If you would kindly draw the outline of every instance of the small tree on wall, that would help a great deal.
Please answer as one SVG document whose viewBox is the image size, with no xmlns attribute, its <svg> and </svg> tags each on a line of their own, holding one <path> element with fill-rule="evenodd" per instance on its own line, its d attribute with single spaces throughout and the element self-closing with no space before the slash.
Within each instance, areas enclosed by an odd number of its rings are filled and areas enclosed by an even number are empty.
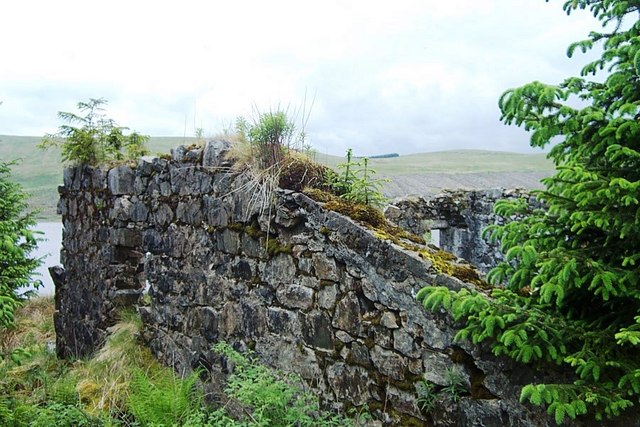
<svg viewBox="0 0 640 427">
<path fill-rule="evenodd" d="M 531 146 L 545 147 L 556 141 L 549 154 L 558 169 L 554 176 L 544 179 L 545 189 L 536 194 L 549 208 L 532 210 L 522 201 L 496 203 L 496 212 L 506 218 L 525 213 L 525 218 L 489 229 L 493 238 L 500 240 L 506 259 L 491 272 L 489 278 L 495 283 L 506 283 L 506 288 L 493 290 L 491 300 L 478 293 L 464 291 L 457 293 L 441 288 L 424 288 L 419 296 L 428 308 L 448 307 L 455 317 L 467 321 L 457 338 L 471 338 L 474 343 L 489 341 L 496 355 L 504 354 L 525 363 L 566 365 L 575 371 L 575 381 L 550 384 L 531 384 L 523 388 L 521 400 L 545 406 L 559 424 L 568 418 L 589 412 L 598 418 L 617 416 L 630 407 L 640 403 L 640 11 L 640 2 L 616 0 L 571 0 L 564 3 L 566 13 L 588 8 L 607 30 L 591 33 L 588 39 L 572 44 L 567 52 L 571 57 L 577 49 L 585 52 L 597 44 L 604 46 L 601 57 L 583 68 L 580 77 L 570 77 L 557 86 L 535 82 L 507 91 L 499 100 L 503 121 L 532 131 Z M 602 70 L 609 72 L 602 81 L 588 80 Z M 575 99 L 582 101 L 583 107 L 575 107 Z"/>
<path fill-rule="evenodd" d="M 134 132 L 128 135 L 124 134 L 128 128 L 119 126 L 111 119 L 105 115 L 103 106 L 108 102 L 102 98 L 98 99 L 92 98 L 85 102 L 80 102 L 76 105 L 83 115 L 67 112 L 58 112 L 58 117 L 67 124 L 60 125 L 57 133 L 45 135 L 38 147 L 45 149 L 54 146 L 61 148 L 62 160 L 75 165 L 94 165 L 113 160 L 133 160 L 148 153 L 146 147 L 149 137 Z"/>
</svg>

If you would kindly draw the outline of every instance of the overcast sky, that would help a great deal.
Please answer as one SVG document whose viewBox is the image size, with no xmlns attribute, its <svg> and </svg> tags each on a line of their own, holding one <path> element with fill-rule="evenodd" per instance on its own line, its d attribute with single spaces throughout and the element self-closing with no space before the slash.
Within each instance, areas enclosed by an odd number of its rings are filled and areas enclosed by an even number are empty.
<svg viewBox="0 0 640 427">
<path fill-rule="evenodd" d="M 491 0 L 303 0 L 109 1 L 23 0 L 1 2 L 0 8 L 0 134 L 37 135 L 57 131 L 57 111 L 75 111 L 76 102 L 102 96 L 109 101 L 108 112 L 119 124 L 153 136 L 193 135 L 196 128 L 203 128 L 205 135 L 215 134 L 240 115 L 251 116 L 253 105 L 263 112 L 281 106 L 294 110 L 313 104 L 307 127 L 310 142 L 318 151 L 341 155 L 350 147 L 363 156 L 396 151 L 401 154 L 467 148 L 530 152 L 525 131 L 499 123 L 498 97 L 505 90 L 536 79 L 553 84 L 578 73 L 586 58 L 579 54 L 571 60 L 566 57 L 567 44 L 584 38 L 600 24 L 586 11 L 566 15 L 562 9 L 563 0 Z"/>
</svg>

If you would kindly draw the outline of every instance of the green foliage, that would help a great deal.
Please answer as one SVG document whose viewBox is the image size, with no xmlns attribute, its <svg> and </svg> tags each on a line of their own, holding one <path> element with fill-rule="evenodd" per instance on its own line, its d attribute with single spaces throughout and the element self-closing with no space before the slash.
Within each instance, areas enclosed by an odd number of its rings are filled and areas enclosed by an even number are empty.
<svg viewBox="0 0 640 427">
<path fill-rule="evenodd" d="M 199 372 L 195 371 L 185 379 L 177 378 L 174 373 L 168 370 L 161 370 L 154 373 L 144 372 L 138 369 L 134 373 L 130 386 L 130 392 L 128 402 L 128 408 L 142 426 L 181 425 L 188 419 L 190 415 L 199 412 L 201 407 L 202 395 L 196 389 L 195 384 L 198 379 Z"/>
<path fill-rule="evenodd" d="M 543 180 L 546 188 L 536 194 L 547 208 L 531 209 L 524 200 L 497 202 L 495 212 L 507 220 L 505 225 L 490 227 L 487 232 L 493 240 L 499 241 L 507 258 L 490 273 L 489 278 L 495 284 L 505 283 L 506 288 L 494 290 L 490 296 L 468 291 L 453 292 L 443 288 L 424 288 L 418 296 L 428 309 L 446 308 L 466 323 L 455 338 L 490 343 L 496 355 L 504 354 L 518 361 L 547 368 L 550 362 L 575 371 L 575 381 L 552 384 L 529 384 L 522 389 L 521 400 L 544 406 L 559 424 L 588 412 L 597 419 L 616 416 L 640 402 L 640 359 L 638 353 L 640 342 L 640 98 L 640 77 L 637 64 L 640 57 L 640 5 L 633 2 L 614 0 L 572 0 L 565 3 L 564 10 L 589 9 L 603 24 L 608 24 L 611 32 L 592 32 L 588 39 L 570 45 L 569 57 L 578 49 L 584 52 L 599 44 L 603 47 L 602 57 L 584 66 L 580 77 L 571 77 L 556 86 L 535 82 L 506 92 L 499 101 L 504 123 L 519 125 L 532 132 L 531 146 L 545 147 L 553 143 L 549 156 L 556 164 L 556 174 Z M 606 69 L 606 77 L 598 81 L 587 80 L 587 76 L 596 74 Z"/>
<path fill-rule="evenodd" d="M 359 161 L 355 161 L 353 156 L 352 149 L 348 149 L 346 155 L 346 162 L 337 165 L 339 173 L 330 172 L 327 177 L 327 185 L 331 188 L 339 195 L 345 199 L 377 207 L 383 206 L 387 201 L 381 192 L 383 184 L 389 180 L 372 178 L 377 172 L 369 166 L 369 159 L 365 157 Z"/>
<path fill-rule="evenodd" d="M 241 141 L 247 142 L 251 150 L 251 155 L 258 164 L 259 169 L 264 170 L 280 164 L 289 150 L 303 150 L 305 135 L 304 131 L 298 132 L 294 122 L 288 115 L 286 111 L 277 110 L 264 113 L 258 113 L 257 118 L 251 123 L 242 117 L 236 118 L 235 130 Z"/>
<path fill-rule="evenodd" d="M 104 425 L 100 420 L 87 414 L 75 405 L 66 405 L 57 403 L 53 403 L 43 408 L 39 408 L 37 415 L 28 425 L 33 427 L 72 426 L 83 427 L 98 426 Z"/>
<path fill-rule="evenodd" d="M 361 414 L 359 419 L 353 420 L 321 411 L 318 397 L 304 390 L 295 383 L 300 384 L 300 379 L 292 375 L 284 376 L 256 362 L 251 356 L 245 356 L 239 353 L 226 343 L 217 343 L 212 350 L 225 356 L 234 366 L 233 374 L 229 377 L 226 390 L 229 396 L 243 404 L 250 413 L 251 426 L 268 426 L 272 427 L 285 426 L 349 426 L 356 425 L 368 418 L 365 414 Z"/>
<path fill-rule="evenodd" d="M 58 133 L 45 135 L 40 144 L 39 148 L 46 149 L 53 146 L 61 148 L 62 160 L 75 165 L 96 165 L 109 161 L 135 160 L 141 156 L 149 153 L 146 147 L 149 137 L 134 132 L 129 135 L 123 134 L 128 128 L 119 126 L 105 115 L 103 106 L 108 102 L 102 98 L 92 98 L 87 102 L 78 102 L 77 107 L 85 115 L 80 115 L 69 112 L 58 112 L 58 117 L 63 121 L 69 123 L 59 126 Z"/>
<path fill-rule="evenodd" d="M 464 379 L 461 372 L 455 367 L 445 369 L 444 377 L 446 384 L 442 389 L 441 392 L 446 394 L 452 402 L 458 402 L 463 394 L 467 392 Z"/>
<path fill-rule="evenodd" d="M 424 413 L 428 414 L 432 412 L 436 407 L 438 402 L 438 392 L 436 384 L 425 380 L 422 380 L 416 384 L 417 403 L 419 407 Z"/>
<path fill-rule="evenodd" d="M 30 256 L 37 246 L 37 232 L 30 230 L 36 223 L 34 214 L 26 211 L 27 206 L 26 202 L 27 196 L 21 189 L 19 185 L 10 181 L 10 167 L 13 163 L 0 162 L 0 329 L 13 325 L 14 319 L 14 313 L 24 299 L 33 295 L 33 291 L 20 293 L 21 288 L 32 285 L 37 289 L 41 285 L 41 281 L 35 281 L 31 279 L 33 272 L 40 264 L 41 260 Z"/>
</svg>

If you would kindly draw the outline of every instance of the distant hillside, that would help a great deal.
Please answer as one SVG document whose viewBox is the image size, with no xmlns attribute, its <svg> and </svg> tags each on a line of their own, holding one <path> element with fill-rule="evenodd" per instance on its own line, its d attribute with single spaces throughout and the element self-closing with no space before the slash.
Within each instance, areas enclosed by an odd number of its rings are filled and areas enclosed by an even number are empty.
<svg viewBox="0 0 640 427">
<path fill-rule="evenodd" d="M 43 219 L 57 220 L 56 207 L 58 198 L 57 187 L 62 184 L 62 175 L 63 167 L 58 149 L 51 149 L 44 151 L 37 148 L 41 137 L 0 135 L 0 159 L 3 161 L 20 160 L 12 169 L 14 179 L 19 183 L 31 194 L 30 206 L 41 211 L 39 216 Z M 196 140 L 191 137 L 184 138 L 180 137 L 152 137 L 149 144 L 150 149 L 152 153 L 164 153 L 181 144 L 190 144 Z"/>
<path fill-rule="evenodd" d="M 500 186 L 533 188 L 539 186 L 539 179 L 553 171 L 553 165 L 544 154 L 524 154 L 478 150 L 453 150 L 385 158 L 370 158 L 370 166 L 376 170 L 379 177 L 387 177 L 393 180 L 385 188 L 386 196 L 395 197 L 410 194 L 432 194 L 442 188 L 484 188 Z M 53 220 L 57 219 L 56 211 L 57 197 L 57 186 L 62 184 L 62 168 L 59 153 L 55 150 L 43 151 L 36 148 L 41 137 L 7 136 L 3 134 L 0 138 L 0 158 L 4 161 L 21 159 L 20 163 L 13 168 L 14 177 L 31 195 L 31 206 L 41 210 L 40 218 Z M 167 153 L 170 149 L 182 144 L 192 144 L 196 139 L 191 137 L 152 137 L 149 144 L 152 153 Z M 334 168 L 345 159 L 341 157 L 317 154 L 316 161 Z"/>
</svg>

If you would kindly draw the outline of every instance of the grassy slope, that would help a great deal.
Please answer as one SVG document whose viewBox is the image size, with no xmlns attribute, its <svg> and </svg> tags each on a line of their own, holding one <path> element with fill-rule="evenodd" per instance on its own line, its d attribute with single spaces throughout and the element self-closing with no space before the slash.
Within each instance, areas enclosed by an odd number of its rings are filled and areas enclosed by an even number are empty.
<svg viewBox="0 0 640 427">
<path fill-rule="evenodd" d="M 452 150 L 408 155 L 392 158 L 370 159 L 370 164 L 380 176 L 391 176 L 413 175 L 433 173 L 453 173 L 451 174 L 482 172 L 540 172 L 553 171 L 553 165 L 544 153 L 526 154 L 480 150 Z M 316 160 L 333 168 L 339 163 L 344 162 L 343 158 L 318 154 Z"/>
<path fill-rule="evenodd" d="M 553 166 L 544 154 L 523 154 L 477 150 L 455 150 L 448 151 L 408 155 L 394 158 L 372 159 L 370 163 L 380 177 L 388 177 L 440 173 L 453 174 L 487 172 L 544 172 L 553 170 Z M 56 150 L 43 151 L 36 148 L 40 137 L 0 136 L 0 160 L 4 161 L 21 159 L 20 163 L 13 167 L 14 178 L 32 195 L 30 203 L 32 207 L 42 210 L 40 219 L 56 220 L 57 186 L 62 184 L 62 165 L 60 161 L 59 154 Z M 185 143 L 192 143 L 195 138 L 169 137 L 153 137 L 150 142 L 151 153 L 165 153 L 175 146 Z M 317 154 L 317 161 L 335 168 L 338 163 L 344 162 L 344 158 L 322 154 Z"/>
</svg>

